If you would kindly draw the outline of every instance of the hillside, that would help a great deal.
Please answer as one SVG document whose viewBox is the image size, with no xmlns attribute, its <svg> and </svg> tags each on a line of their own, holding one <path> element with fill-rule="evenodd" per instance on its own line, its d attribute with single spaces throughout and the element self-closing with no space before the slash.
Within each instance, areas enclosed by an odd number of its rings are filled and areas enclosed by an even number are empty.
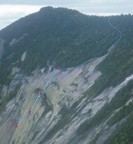
<svg viewBox="0 0 133 144">
<path fill-rule="evenodd" d="M 123 144 L 132 144 L 133 140 L 133 126 L 132 122 L 133 118 L 133 57 L 133 15 L 126 15 L 105 17 L 91 16 L 84 15 L 74 10 L 59 8 L 46 7 L 35 13 L 26 17 L 22 18 L 4 29 L 0 31 L 0 143 L 3 144 Z"/>
<path fill-rule="evenodd" d="M 46 67 L 48 63 L 55 65 L 60 65 L 60 67 L 65 68 L 79 65 L 80 64 L 87 60 L 104 55 L 108 49 L 118 37 L 117 33 L 109 26 L 107 17 L 100 17 L 92 16 L 94 17 L 84 15 L 76 11 L 64 9 L 62 8 L 56 9 L 50 7 L 39 10 L 39 12 L 26 17 L 19 20 L 0 32 L 0 39 L 5 40 L 5 45 L 4 43 L 5 51 L 3 56 L 2 63 L 0 69 L 2 69 L 1 74 L 4 73 L 8 76 L 10 74 L 12 67 L 17 67 L 22 68 L 23 73 L 29 74 L 38 67 L 41 68 Z M 26 53 L 26 57 L 24 61 L 21 60 L 22 54 Z M 0 79 L 1 82 L 7 82 L 7 80 Z M 8 68 L 4 65 L 8 65 Z"/>
</svg>

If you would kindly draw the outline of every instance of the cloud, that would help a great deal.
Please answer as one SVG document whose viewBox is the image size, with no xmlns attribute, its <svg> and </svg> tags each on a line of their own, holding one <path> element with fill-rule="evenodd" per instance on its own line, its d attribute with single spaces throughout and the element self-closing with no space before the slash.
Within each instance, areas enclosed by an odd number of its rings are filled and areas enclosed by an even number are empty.
<svg viewBox="0 0 133 144">
<path fill-rule="evenodd" d="M 18 19 L 27 15 L 33 13 L 37 11 L 42 7 L 44 6 L 36 6 L 20 5 L 0 5 L 0 18 L 1 22 L 0 25 L 0 29 L 4 28 L 5 27 Z"/>
<path fill-rule="evenodd" d="M 0 0 L 0 4 L 14 4 L 21 5 L 19 4 L 28 5 L 44 5 L 59 6 L 63 6 L 65 7 L 70 6 L 74 7 L 73 6 L 77 7 L 75 6 L 87 6 L 85 5 L 90 6 L 88 5 L 93 6 L 101 6 L 99 5 L 106 6 L 113 6 L 117 5 L 118 6 L 122 5 L 125 6 L 129 4 L 130 6 L 131 4 L 132 6 L 133 2 L 132 0 L 110 0 L 112 1 L 106 0 L 82 0 L 84 1 L 78 0 Z"/>
</svg>

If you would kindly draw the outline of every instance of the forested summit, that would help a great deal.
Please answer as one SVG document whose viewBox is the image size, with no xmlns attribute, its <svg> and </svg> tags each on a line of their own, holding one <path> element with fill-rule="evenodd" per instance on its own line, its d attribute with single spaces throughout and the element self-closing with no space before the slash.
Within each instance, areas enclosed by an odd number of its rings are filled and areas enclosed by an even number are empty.
<svg viewBox="0 0 133 144">
<path fill-rule="evenodd" d="M 118 37 L 118 33 L 109 25 L 108 21 L 108 17 L 89 16 L 81 14 L 77 11 L 63 8 L 57 8 L 47 7 L 43 8 L 38 12 L 25 17 L 15 22 L 6 28 L 0 31 L 0 38 L 5 41 L 4 46 L 4 54 L 1 63 L 0 67 L 1 71 L 0 74 L 4 76 L 1 77 L 1 83 L 6 82 L 5 77 L 9 76 L 12 69 L 12 67 L 16 67 L 21 68 L 22 71 L 29 74 L 38 67 L 41 68 L 46 67 L 48 62 L 55 65 L 59 65 L 64 68 L 78 65 L 82 63 L 87 60 L 104 55 L 112 44 L 116 41 Z M 22 62 L 22 56 L 25 52 L 25 58 Z"/>
</svg>

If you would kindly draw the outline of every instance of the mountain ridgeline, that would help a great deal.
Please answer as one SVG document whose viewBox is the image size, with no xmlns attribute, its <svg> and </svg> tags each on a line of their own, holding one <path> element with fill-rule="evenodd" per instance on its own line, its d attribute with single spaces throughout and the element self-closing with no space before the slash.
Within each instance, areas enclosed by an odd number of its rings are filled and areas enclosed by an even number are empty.
<svg viewBox="0 0 133 144">
<path fill-rule="evenodd" d="M 106 17 L 90 16 L 82 14 L 75 10 L 60 8 L 45 7 L 38 12 L 20 19 L 0 31 L 0 143 L 3 144 L 86 144 L 133 144 L 133 55 L 133 15 L 110 16 Z"/>
<path fill-rule="evenodd" d="M 80 64 L 87 60 L 101 56 L 107 53 L 108 49 L 118 37 L 118 33 L 109 25 L 108 21 L 108 17 L 87 16 L 80 13 L 74 10 L 71 10 L 60 8 L 57 9 L 49 7 L 41 9 L 38 13 L 32 14 L 28 16 L 17 21 L 1 31 L 0 36 L 1 39 L 6 40 L 4 45 L 5 49 L 2 61 L 0 66 L 1 72 L 0 74 L 4 73 L 4 77 L 10 74 L 12 67 L 19 67 L 25 73 L 29 74 L 38 67 L 41 68 L 46 67 L 48 62 L 54 65 L 58 65 L 63 68 L 65 68 L 79 65 Z M 22 54 L 26 51 L 26 59 L 22 62 L 21 60 Z M 4 83 L 3 78 L 0 81 Z"/>
</svg>

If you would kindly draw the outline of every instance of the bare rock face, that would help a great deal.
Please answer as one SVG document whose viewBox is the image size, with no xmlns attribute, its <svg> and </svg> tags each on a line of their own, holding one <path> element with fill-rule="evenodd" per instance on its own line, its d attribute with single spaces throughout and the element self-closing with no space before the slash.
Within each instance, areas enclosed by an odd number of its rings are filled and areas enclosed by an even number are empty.
<svg viewBox="0 0 133 144">
<path fill-rule="evenodd" d="M 3 112 L 2 117 L 0 131 L 0 139 L 3 144 L 10 143 L 15 143 L 13 144 L 22 143 L 38 143 L 42 141 L 45 136 L 49 135 L 51 131 L 57 127 L 58 130 L 56 134 L 54 131 L 54 139 L 49 139 L 47 143 L 52 143 L 52 141 L 56 139 L 57 143 L 62 143 L 64 140 L 64 135 L 66 139 L 66 144 L 69 139 L 75 132 L 79 125 L 87 118 L 73 115 L 75 114 L 71 112 L 71 109 L 76 102 L 82 99 L 77 108 L 77 112 L 78 110 L 85 105 L 86 97 L 85 99 L 84 94 L 88 88 L 92 86 L 96 80 L 102 73 L 95 71 L 95 68 L 99 62 L 103 59 L 99 57 L 99 59 L 91 61 L 86 64 L 83 64 L 78 67 L 74 68 L 70 68 L 65 71 L 58 70 L 50 71 L 46 73 L 40 73 L 40 71 L 37 72 L 32 76 L 26 78 L 28 83 L 24 80 L 17 70 L 17 75 L 15 67 L 12 72 L 15 76 L 16 80 L 14 79 L 8 88 L 3 86 L 3 95 L 5 95 L 15 88 L 18 84 L 20 78 L 21 83 L 21 87 L 18 88 L 15 98 L 7 104 L 6 110 Z M 70 108 L 70 114 L 68 113 L 69 116 L 66 115 L 66 120 L 70 118 L 70 122 L 68 123 L 65 122 L 64 110 L 67 112 Z M 79 115 L 82 115 L 80 116 L 90 113 L 91 106 Z M 7 140 L 6 138 L 2 139 L 4 134 L 8 135 Z M 64 124 L 61 129 L 60 123 Z M 38 87 L 41 90 L 38 94 Z M 8 132 L 10 128 L 10 132 Z"/>
<path fill-rule="evenodd" d="M 37 144 L 45 143 L 49 144 L 53 143 L 64 144 L 70 143 L 70 140 L 74 137 L 79 126 L 85 121 L 93 117 L 102 106 L 109 100 L 104 98 L 115 90 L 111 88 L 103 92 L 103 93 L 93 100 L 86 96 L 85 93 L 95 82 L 101 74 L 101 73 L 95 70 L 96 66 L 105 58 L 103 57 L 97 59 L 90 61 L 75 68 L 70 68 L 64 71 L 59 70 L 49 71 L 45 73 L 35 72 L 34 75 L 26 78 L 28 82 L 27 84 L 24 78 L 21 81 L 21 86 L 17 90 L 16 97 L 11 101 L 7 105 L 6 109 L 3 113 L 1 117 L 0 136 L 0 141 L 4 144 L 10 143 L 13 144 L 21 144 L 25 143 L 32 144 L 36 143 Z M 6 93 L 10 92 L 18 83 L 17 81 L 13 80 L 9 87 L 3 87 L 3 91 Z M 94 131 L 89 134 L 89 140 L 92 140 L 92 134 L 96 133 L 95 129 Z M 14 77 L 17 78 L 22 77 L 18 74 Z M 4 137 L 5 134 L 8 137 Z M 4 93 L 1 95 L 5 95 Z"/>
<path fill-rule="evenodd" d="M 101 75 L 101 72 L 96 70 L 96 66 L 105 58 L 105 56 L 84 63 L 77 67 L 69 68 L 64 71 L 55 69 L 51 71 L 41 73 L 40 70 L 36 70 L 32 76 L 27 77 L 23 76 L 17 72 L 9 87 L 3 86 L 1 93 L 4 97 L 12 92 L 16 90 L 14 98 L 6 104 L 6 109 L 1 113 L 0 128 L 0 140 L 2 144 L 41 144 L 45 143 L 46 144 L 65 144 L 74 143 L 83 144 L 90 143 L 96 137 L 98 133 L 102 131 L 102 133 L 95 143 L 99 144 L 104 143 L 111 134 L 115 129 L 116 125 L 110 128 L 108 128 L 106 121 L 95 127 L 87 133 L 83 139 L 78 136 L 77 132 L 79 128 L 83 123 L 92 119 L 105 104 L 109 103 L 119 90 L 126 86 L 129 81 L 133 79 L 132 75 L 126 78 L 125 80 L 115 87 L 111 87 L 107 88 L 100 94 L 96 97 L 93 98 L 88 96 L 86 93 L 94 84 Z"/>
</svg>

